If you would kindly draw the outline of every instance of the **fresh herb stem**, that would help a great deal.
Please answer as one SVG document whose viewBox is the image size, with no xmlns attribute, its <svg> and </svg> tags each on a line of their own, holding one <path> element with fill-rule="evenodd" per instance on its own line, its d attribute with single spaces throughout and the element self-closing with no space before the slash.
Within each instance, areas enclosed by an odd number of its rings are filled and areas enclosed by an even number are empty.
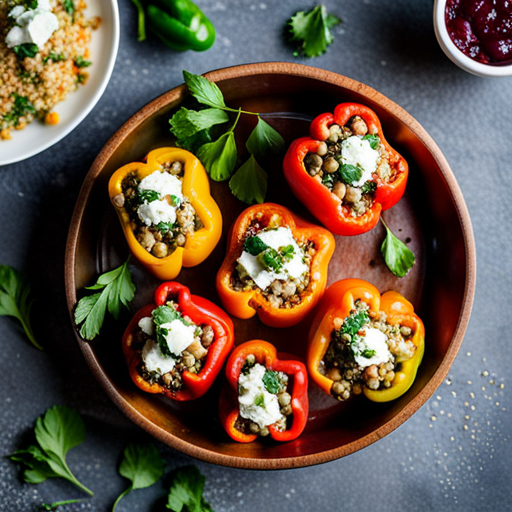
<svg viewBox="0 0 512 512">
<path fill-rule="evenodd" d="M 145 17 L 145 13 L 144 8 L 140 0 L 132 0 L 137 9 L 138 13 L 138 41 L 141 42 L 145 40 L 146 38 Z"/>
<path fill-rule="evenodd" d="M 118 504 L 123 497 L 133 490 L 133 486 L 131 486 L 129 487 L 119 495 L 114 504 L 112 510 L 112 512 L 115 512 L 115 510 Z"/>
</svg>

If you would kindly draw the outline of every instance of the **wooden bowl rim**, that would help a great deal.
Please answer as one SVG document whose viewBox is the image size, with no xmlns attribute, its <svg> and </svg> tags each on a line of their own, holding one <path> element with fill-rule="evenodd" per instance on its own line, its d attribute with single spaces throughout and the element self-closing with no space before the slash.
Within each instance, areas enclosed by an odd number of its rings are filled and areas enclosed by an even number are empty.
<svg viewBox="0 0 512 512">
<path fill-rule="evenodd" d="M 280 62 L 268 62 L 241 65 L 215 70 L 203 75 L 215 83 L 227 80 L 265 74 L 289 76 L 312 79 L 334 85 L 368 97 L 406 125 L 433 156 L 451 192 L 462 230 L 466 260 L 466 280 L 459 320 L 453 338 L 439 367 L 424 388 L 396 415 L 380 427 L 368 434 L 343 446 L 317 453 L 307 455 L 275 459 L 249 458 L 223 454 L 187 442 L 151 422 L 123 398 L 104 371 L 89 343 L 81 340 L 75 327 L 75 334 L 83 354 L 94 375 L 117 406 L 136 424 L 161 441 L 184 454 L 212 463 L 229 467 L 251 469 L 282 469 L 304 467 L 335 460 L 364 448 L 393 431 L 417 411 L 432 395 L 446 377 L 462 343 L 469 320 L 476 286 L 476 252 L 471 220 L 461 190 L 449 165 L 438 146 L 421 125 L 408 113 L 394 102 L 372 88 L 357 81 L 336 73 L 300 64 Z M 96 179 L 109 159 L 128 135 L 150 117 L 164 107 L 181 99 L 188 94 L 184 85 L 180 85 L 154 99 L 125 122 L 106 144 L 94 161 L 83 183 L 73 214 L 67 239 L 64 270 L 67 302 L 73 325 L 73 311 L 77 300 L 75 274 L 76 252 L 78 238 L 87 202 Z"/>
</svg>

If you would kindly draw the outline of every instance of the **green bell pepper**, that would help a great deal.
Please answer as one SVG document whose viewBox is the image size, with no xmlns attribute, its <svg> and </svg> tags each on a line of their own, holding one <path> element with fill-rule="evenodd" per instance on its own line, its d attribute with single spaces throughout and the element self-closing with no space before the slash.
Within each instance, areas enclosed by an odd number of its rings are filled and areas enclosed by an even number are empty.
<svg viewBox="0 0 512 512">
<path fill-rule="evenodd" d="M 187 50 L 202 51 L 209 49 L 213 45 L 215 38 L 215 30 L 212 24 L 199 8 L 190 0 L 149 0 L 147 8 L 147 19 L 148 27 L 168 46 L 177 51 L 183 51 Z"/>
</svg>

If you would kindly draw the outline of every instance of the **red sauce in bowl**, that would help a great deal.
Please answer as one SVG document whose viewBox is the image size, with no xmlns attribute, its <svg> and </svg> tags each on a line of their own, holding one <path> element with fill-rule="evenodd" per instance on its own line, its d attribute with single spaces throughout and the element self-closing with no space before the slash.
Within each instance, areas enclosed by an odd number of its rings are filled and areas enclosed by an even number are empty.
<svg viewBox="0 0 512 512">
<path fill-rule="evenodd" d="M 446 4 L 445 19 L 449 36 L 457 47 L 466 55 L 479 62 L 489 64 L 507 64 L 512 63 L 512 0 L 448 0 Z"/>
</svg>

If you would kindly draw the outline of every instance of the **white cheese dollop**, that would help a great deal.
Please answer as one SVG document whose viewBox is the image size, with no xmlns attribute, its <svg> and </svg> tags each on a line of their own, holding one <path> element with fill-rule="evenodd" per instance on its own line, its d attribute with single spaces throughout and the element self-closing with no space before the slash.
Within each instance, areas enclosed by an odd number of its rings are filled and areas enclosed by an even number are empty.
<svg viewBox="0 0 512 512">
<path fill-rule="evenodd" d="M 372 179 L 372 175 L 376 170 L 379 157 L 379 151 L 372 149 L 369 141 L 358 136 L 352 136 L 342 141 L 341 148 L 341 157 L 343 164 L 357 166 L 363 170 L 363 174 L 359 180 L 352 182 L 352 187 L 360 187 L 366 182 Z"/>
<path fill-rule="evenodd" d="M 367 367 L 373 365 L 378 365 L 389 361 L 392 357 L 387 344 L 387 337 L 383 332 L 375 328 L 363 328 L 363 334 L 359 343 L 353 345 L 354 357 L 357 364 L 362 367 Z M 375 355 L 368 358 L 361 355 L 365 350 L 370 350 L 375 351 Z"/>
<path fill-rule="evenodd" d="M 153 334 L 154 330 L 154 326 L 153 321 L 151 317 L 144 317 L 142 318 L 141 318 L 138 324 L 139 328 L 146 334 L 150 336 Z"/>
<path fill-rule="evenodd" d="M 160 329 L 167 329 L 168 333 L 165 337 L 169 351 L 177 357 L 190 345 L 194 342 L 196 326 L 194 325 L 185 325 L 181 320 L 172 320 L 174 321 L 160 325 Z"/>
<path fill-rule="evenodd" d="M 238 381 L 239 389 L 239 411 L 241 416 L 258 424 L 260 428 L 267 427 L 275 423 L 279 420 L 284 417 L 280 410 L 277 395 L 268 392 L 266 389 L 262 379 L 266 371 L 265 366 L 257 363 L 250 370 L 247 375 L 241 373 Z M 256 405 L 256 401 L 261 402 L 261 405 Z"/>
<path fill-rule="evenodd" d="M 304 255 L 294 238 L 290 228 L 286 227 L 281 227 L 265 231 L 261 231 L 256 235 L 267 245 L 276 250 L 282 247 L 292 245 L 294 249 L 294 253 L 291 260 L 285 260 L 284 264 L 279 272 L 275 272 L 270 269 L 268 270 L 258 261 L 257 257 L 243 251 L 240 257 L 237 261 L 243 266 L 247 273 L 254 281 L 260 289 L 265 290 L 276 279 L 286 280 L 291 277 L 296 279 L 309 270 L 308 265 L 302 261 Z"/>
<path fill-rule="evenodd" d="M 170 222 L 172 225 L 176 220 L 176 211 L 174 207 L 169 204 L 166 200 L 158 200 L 148 203 L 146 202 L 139 206 L 137 212 L 138 216 L 146 226 L 156 225 L 160 222 Z"/>
<path fill-rule="evenodd" d="M 145 364 L 146 368 L 149 372 L 155 372 L 160 375 L 167 373 L 173 370 L 176 362 L 173 357 L 165 356 L 161 351 L 158 343 L 151 339 L 145 342 L 142 352 L 142 358 Z"/>
<path fill-rule="evenodd" d="M 177 197 L 181 200 L 183 200 L 182 183 L 178 178 L 166 172 L 156 171 L 141 180 L 138 186 L 139 189 L 144 190 L 153 190 L 159 193 L 162 198 L 167 195 L 173 195 Z"/>
<path fill-rule="evenodd" d="M 9 16 L 15 19 L 16 24 L 8 33 L 5 40 L 9 48 L 27 43 L 34 43 L 41 49 L 52 35 L 59 27 L 59 23 L 58 19 L 51 11 L 51 6 L 49 0 L 39 0 L 37 9 L 26 9 L 22 6 L 16 6 L 10 11 Z"/>
</svg>

